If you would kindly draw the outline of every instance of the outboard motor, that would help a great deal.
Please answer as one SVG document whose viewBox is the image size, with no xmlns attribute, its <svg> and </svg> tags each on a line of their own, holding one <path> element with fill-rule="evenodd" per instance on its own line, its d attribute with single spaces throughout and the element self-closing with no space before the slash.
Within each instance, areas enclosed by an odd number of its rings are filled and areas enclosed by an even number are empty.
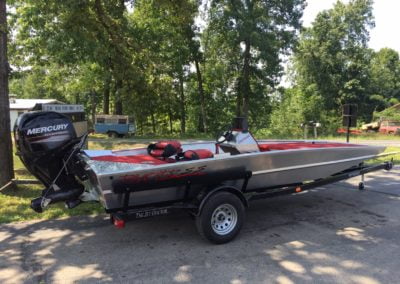
<svg viewBox="0 0 400 284">
<path fill-rule="evenodd" d="M 82 139 L 77 137 L 72 121 L 66 116 L 56 112 L 31 112 L 22 114 L 17 120 L 14 129 L 14 136 L 18 155 L 25 166 L 32 174 L 46 186 L 46 189 L 42 191 L 42 196 L 31 201 L 31 208 L 40 213 L 49 204 L 61 201 L 65 201 L 68 208 L 74 207 L 80 203 L 79 197 L 85 188 L 77 182 L 73 174 L 68 169 L 68 163 L 74 160 L 74 156 L 79 150 L 77 146 Z"/>
</svg>

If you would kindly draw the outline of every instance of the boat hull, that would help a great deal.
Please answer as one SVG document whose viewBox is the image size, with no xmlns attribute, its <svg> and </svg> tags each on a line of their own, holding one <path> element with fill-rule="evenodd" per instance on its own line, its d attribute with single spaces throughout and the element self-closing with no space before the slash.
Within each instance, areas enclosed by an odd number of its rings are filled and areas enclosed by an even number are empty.
<svg viewBox="0 0 400 284">
<path fill-rule="evenodd" d="M 156 166 L 145 165 L 123 168 L 113 168 L 113 170 L 105 171 L 107 167 L 106 162 L 99 162 L 89 161 L 91 185 L 94 185 L 106 210 L 122 208 L 124 204 L 124 197 L 121 193 L 125 187 L 131 192 L 128 206 L 138 206 L 161 202 L 179 200 L 196 196 L 205 185 L 193 185 L 188 193 L 186 185 L 178 181 L 193 178 L 207 179 L 211 185 L 219 174 L 223 174 L 232 169 L 232 178 L 226 178 L 224 183 L 240 188 L 244 180 L 235 178 L 235 169 L 251 172 L 253 176 L 248 180 L 247 190 L 251 191 L 259 189 L 299 183 L 328 177 L 357 165 L 368 159 L 372 158 L 383 151 L 386 147 L 357 145 L 357 147 L 347 146 L 343 143 L 343 147 L 304 149 L 295 149 L 280 151 L 273 151 L 250 153 L 229 156 L 225 154 L 214 156 L 216 158 L 165 164 Z M 161 186 L 169 181 L 171 182 L 171 186 Z M 211 143 L 202 147 L 213 147 Z M 158 183 L 161 188 L 156 188 Z M 149 184 L 153 185 L 146 189 Z"/>
</svg>

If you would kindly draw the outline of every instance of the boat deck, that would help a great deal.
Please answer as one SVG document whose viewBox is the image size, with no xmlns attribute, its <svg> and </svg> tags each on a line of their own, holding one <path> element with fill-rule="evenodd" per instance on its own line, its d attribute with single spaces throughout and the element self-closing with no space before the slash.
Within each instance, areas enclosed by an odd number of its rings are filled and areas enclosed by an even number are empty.
<svg viewBox="0 0 400 284">
<path fill-rule="evenodd" d="M 156 166 L 170 163 L 183 162 L 188 160 L 181 160 L 177 161 L 176 159 L 170 158 L 165 159 L 154 157 L 148 154 L 146 148 L 137 148 L 139 149 L 127 150 L 119 150 L 115 151 L 109 150 L 103 150 L 99 151 L 93 150 L 86 150 L 85 153 L 91 160 L 102 162 L 123 163 L 134 164 L 151 165 Z M 280 142 L 276 141 L 259 141 L 258 145 L 260 152 L 275 151 L 310 149 L 346 147 L 357 147 L 362 145 L 341 143 L 321 142 L 313 142 L 301 141 L 297 142 L 289 141 Z M 192 144 L 183 144 L 184 151 L 199 149 L 206 149 L 211 150 L 214 154 L 221 153 L 221 149 L 217 150 L 214 143 L 194 143 Z"/>
</svg>

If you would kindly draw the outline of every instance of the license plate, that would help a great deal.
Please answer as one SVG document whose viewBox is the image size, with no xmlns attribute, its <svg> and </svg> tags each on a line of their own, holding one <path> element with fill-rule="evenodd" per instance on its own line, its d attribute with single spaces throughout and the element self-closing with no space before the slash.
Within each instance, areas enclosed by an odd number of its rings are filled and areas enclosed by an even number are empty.
<svg viewBox="0 0 400 284">
<path fill-rule="evenodd" d="M 137 219 L 150 217 L 164 215 L 169 213 L 167 208 L 162 208 L 164 209 L 156 209 L 144 211 L 138 212 L 136 212 L 135 216 Z"/>
</svg>

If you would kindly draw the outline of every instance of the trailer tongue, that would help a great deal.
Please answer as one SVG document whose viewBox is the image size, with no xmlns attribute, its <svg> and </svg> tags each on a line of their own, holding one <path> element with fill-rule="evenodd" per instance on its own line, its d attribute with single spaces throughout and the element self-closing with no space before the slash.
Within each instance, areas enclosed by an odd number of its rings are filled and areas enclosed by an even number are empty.
<svg viewBox="0 0 400 284">
<path fill-rule="evenodd" d="M 186 210 L 195 217 L 197 227 L 201 235 L 215 243 L 224 243 L 233 239 L 239 232 L 244 220 L 245 210 L 250 200 L 300 192 L 318 186 L 381 169 L 391 170 L 392 162 L 369 167 L 363 166 L 363 161 L 376 157 L 385 147 L 338 143 L 301 141 L 257 141 L 249 132 L 246 120 L 242 118 L 236 118 L 231 128 L 223 132 L 216 142 L 199 142 L 182 144 L 177 141 L 161 141 L 140 149 L 116 151 L 103 150 L 99 151 L 81 150 L 87 136 L 77 137 L 70 120 L 62 114 L 52 112 L 24 113 L 17 121 L 14 131 L 18 154 L 27 169 L 45 185 L 42 195 L 31 202 L 32 209 L 41 213 L 50 203 L 65 202 L 67 208 L 73 208 L 82 202 L 99 201 L 110 215 L 113 223 L 118 227 L 124 227 L 126 219 L 141 218 L 166 214 L 176 209 Z M 360 190 L 365 185 L 360 182 Z"/>
</svg>

